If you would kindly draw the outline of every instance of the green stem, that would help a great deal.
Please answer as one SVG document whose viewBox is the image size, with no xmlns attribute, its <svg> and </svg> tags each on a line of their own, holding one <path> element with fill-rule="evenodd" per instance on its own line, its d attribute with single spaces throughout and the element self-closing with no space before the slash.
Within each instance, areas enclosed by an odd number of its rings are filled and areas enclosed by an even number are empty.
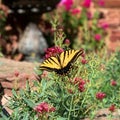
<svg viewBox="0 0 120 120">
<path fill-rule="evenodd" d="M 70 102 L 70 107 L 68 116 L 68 120 L 70 120 L 70 117 L 72 109 L 73 100 L 73 96 L 72 95 L 71 104 Z"/>
<path fill-rule="evenodd" d="M 87 89 L 85 93 L 84 98 L 82 101 L 81 106 L 83 105 L 85 100 L 86 100 L 86 95 L 87 97 L 88 91 L 90 89 Z M 88 88 L 92 85 L 90 84 Z"/>
</svg>

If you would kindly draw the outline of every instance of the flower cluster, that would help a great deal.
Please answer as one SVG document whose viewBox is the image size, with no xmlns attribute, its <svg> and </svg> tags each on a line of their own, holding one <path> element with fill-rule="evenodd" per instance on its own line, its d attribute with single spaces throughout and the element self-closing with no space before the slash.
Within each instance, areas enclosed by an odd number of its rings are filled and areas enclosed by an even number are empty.
<svg viewBox="0 0 120 120">
<path fill-rule="evenodd" d="M 69 39 L 65 39 L 64 43 L 67 45 L 71 44 L 70 43 L 70 40 Z"/>
<path fill-rule="evenodd" d="M 54 107 L 50 107 L 50 105 L 48 103 L 44 102 L 41 103 L 34 108 L 35 111 L 40 113 L 49 112 L 54 112 L 55 110 L 55 108 Z"/>
<path fill-rule="evenodd" d="M 112 80 L 110 84 L 112 85 L 110 86 L 117 86 L 117 82 L 114 80 Z"/>
<path fill-rule="evenodd" d="M 77 2 L 78 4 L 73 0 L 61 0 L 57 8 L 59 14 L 59 11 L 63 17 L 62 18 L 63 23 L 65 31 L 65 34 L 70 37 L 68 38 L 71 40 L 71 44 L 75 44 L 80 43 L 80 46 L 85 49 L 89 51 L 89 50 L 96 49 L 100 49 L 104 46 L 104 42 L 105 36 L 104 36 L 107 32 L 106 30 L 109 26 L 107 22 L 105 20 L 101 19 L 101 15 L 99 9 L 95 9 L 96 6 L 103 6 L 104 4 L 104 0 L 98 0 L 96 3 L 98 3 L 94 6 L 95 3 L 92 0 L 84 0 L 81 2 Z M 76 42 L 73 40 L 78 40 L 77 39 L 82 41 L 80 42 Z M 65 8 L 66 9 L 61 9 L 61 7 Z M 83 62 L 84 63 L 86 63 L 84 59 Z M 83 34 L 78 34 L 81 33 Z M 60 17 L 61 19 L 61 16 Z"/>
<path fill-rule="evenodd" d="M 104 6 L 105 3 L 104 0 L 98 0 L 98 4 L 101 6 Z"/>
<path fill-rule="evenodd" d="M 52 56 L 56 56 L 58 54 L 62 53 L 64 50 L 62 48 L 58 47 L 55 46 L 55 47 L 48 48 L 45 52 L 46 53 L 45 56 L 46 59 Z"/>
<path fill-rule="evenodd" d="M 96 41 L 100 41 L 101 39 L 101 35 L 99 34 L 95 34 L 94 38 Z"/>
<path fill-rule="evenodd" d="M 98 27 L 99 27 L 105 30 L 109 27 L 109 24 L 107 22 L 99 21 L 98 23 Z"/>
<path fill-rule="evenodd" d="M 98 92 L 97 94 L 96 92 L 96 98 L 99 100 L 103 100 L 104 97 L 105 99 L 106 95 L 106 94 L 102 92 Z"/>
<path fill-rule="evenodd" d="M 85 53 L 83 53 L 82 56 L 81 63 L 83 64 L 87 64 L 88 62 L 85 57 Z"/>
<path fill-rule="evenodd" d="M 86 81 L 81 78 L 76 77 L 74 80 L 74 84 L 78 84 L 78 89 L 81 93 L 82 92 L 86 89 L 85 88 Z"/>
<path fill-rule="evenodd" d="M 83 80 L 82 79 L 79 83 L 78 88 L 80 92 L 83 92 L 85 89 L 85 83 L 87 83 Z"/>
<path fill-rule="evenodd" d="M 88 8 L 91 6 L 91 0 L 84 0 L 83 5 L 83 7 Z"/>
<path fill-rule="evenodd" d="M 71 8 L 73 4 L 73 0 L 61 0 L 61 1 L 58 6 L 64 6 L 67 12 L 68 11 L 71 9 Z"/>
<path fill-rule="evenodd" d="M 72 8 L 74 9 L 70 9 L 72 10 L 70 11 L 72 15 L 80 14 L 81 10 L 78 8 Z"/>
<path fill-rule="evenodd" d="M 114 112 L 115 110 L 115 105 L 113 104 L 109 107 L 109 111 Z"/>
</svg>

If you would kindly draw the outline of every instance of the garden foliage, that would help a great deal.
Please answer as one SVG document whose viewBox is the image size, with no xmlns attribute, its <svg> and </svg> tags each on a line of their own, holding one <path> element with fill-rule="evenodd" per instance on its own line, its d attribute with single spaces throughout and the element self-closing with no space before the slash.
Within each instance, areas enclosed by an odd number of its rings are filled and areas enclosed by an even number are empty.
<svg viewBox="0 0 120 120">
<path fill-rule="evenodd" d="M 18 93 L 13 89 L 13 96 L 9 102 L 9 106 L 13 111 L 12 115 L 7 119 L 18 120 L 74 120 L 83 119 L 87 117 L 93 119 L 96 113 L 99 109 L 106 108 L 111 111 L 111 113 L 120 108 L 120 103 L 119 105 L 120 97 L 120 82 L 119 84 L 120 78 L 119 74 L 120 72 L 120 53 L 119 51 L 110 56 L 108 56 L 104 49 L 98 54 L 92 52 L 88 54 L 83 54 L 73 65 L 72 69 L 66 75 L 62 76 L 52 72 L 43 71 L 39 70 L 39 65 L 36 72 L 39 77 L 38 81 L 34 81 L 34 86 L 30 86 L 28 80 L 26 85 L 26 89 L 18 91 Z M 56 29 L 55 34 L 55 39 L 58 35 L 60 37 L 54 41 L 57 42 L 57 47 L 69 49 L 69 46 L 65 46 L 66 42 L 62 45 L 64 39 L 62 39 L 64 35 L 63 31 L 61 29 Z M 57 50 L 54 46 L 52 50 Z M 58 42 L 59 39 L 62 40 Z"/>
<path fill-rule="evenodd" d="M 70 49 L 70 45 L 74 46 L 74 48 L 78 48 L 83 47 L 88 54 L 84 53 L 74 64 L 73 62 L 72 69 L 65 75 L 59 75 L 53 72 L 50 72 L 39 70 L 39 65 L 36 70 L 36 74 L 39 76 L 38 80 L 34 81 L 34 85 L 30 86 L 28 80 L 26 84 L 26 89 L 21 90 L 17 93 L 13 88 L 13 95 L 10 100 L 8 106 L 14 111 L 9 118 L 6 118 L 2 112 L 0 113 L 3 119 L 8 120 L 78 120 L 86 118 L 94 119 L 96 113 L 99 109 L 106 108 L 112 113 L 120 107 L 119 100 L 120 102 L 120 74 L 119 76 L 120 70 L 120 51 L 118 51 L 109 56 L 108 57 L 107 53 L 104 48 L 102 51 L 103 43 L 102 38 L 104 38 L 104 32 L 102 28 L 103 24 L 102 23 L 102 27 L 97 26 L 99 15 L 98 11 L 91 17 L 90 15 L 88 18 L 89 10 L 90 4 L 90 0 L 86 0 L 87 2 L 83 3 L 83 9 L 80 9 L 81 13 L 78 17 L 80 19 L 76 19 L 77 16 L 72 16 L 74 15 L 70 13 L 79 13 L 79 9 L 75 10 L 72 6 L 72 0 L 69 0 L 69 2 L 62 4 L 67 5 L 65 8 L 66 11 L 62 13 L 63 22 L 62 20 L 63 26 L 59 25 L 58 19 L 51 22 L 53 28 L 54 38 L 54 42 L 55 46 L 47 50 L 46 55 L 46 59 L 56 54 L 59 54 L 59 52 Z M 76 47 L 75 38 L 78 42 L 78 35 L 80 29 L 81 38 L 82 41 L 79 46 Z M 90 19 L 92 23 L 91 27 L 88 24 Z M 95 52 L 97 48 L 98 50 L 97 55 Z"/>
</svg>

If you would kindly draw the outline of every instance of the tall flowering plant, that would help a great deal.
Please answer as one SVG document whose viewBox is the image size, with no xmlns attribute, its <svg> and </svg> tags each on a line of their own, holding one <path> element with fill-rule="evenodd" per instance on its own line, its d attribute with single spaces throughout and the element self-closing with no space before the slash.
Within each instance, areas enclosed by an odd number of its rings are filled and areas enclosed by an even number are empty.
<svg viewBox="0 0 120 120">
<path fill-rule="evenodd" d="M 99 21 L 101 17 L 101 13 L 99 9 L 99 6 L 103 6 L 104 5 L 104 1 L 102 0 L 98 0 L 96 8 L 93 3 L 92 0 L 84 0 L 81 2 L 78 0 L 61 0 L 57 7 L 52 13 L 52 14 L 55 13 L 59 19 L 63 24 L 65 34 L 67 35 L 71 42 L 70 48 L 71 47 L 78 48 L 82 47 L 86 50 L 88 51 L 91 50 L 96 50 L 100 49 L 105 45 L 106 29 L 108 28 L 108 24 L 106 23 L 100 23 Z M 50 13 L 46 14 L 51 16 L 51 14 Z"/>
</svg>

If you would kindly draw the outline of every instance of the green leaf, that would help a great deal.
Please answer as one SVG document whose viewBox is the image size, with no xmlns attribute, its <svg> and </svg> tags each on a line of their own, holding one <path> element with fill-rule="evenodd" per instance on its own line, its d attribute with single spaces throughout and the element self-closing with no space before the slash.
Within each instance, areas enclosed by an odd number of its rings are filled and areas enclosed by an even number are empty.
<svg viewBox="0 0 120 120">
<path fill-rule="evenodd" d="M 18 96 L 15 90 L 13 88 L 12 91 L 13 96 L 17 98 Z"/>
<path fill-rule="evenodd" d="M 29 107 L 34 108 L 35 104 L 30 100 L 25 98 L 23 98 L 25 102 L 26 102 Z"/>
<path fill-rule="evenodd" d="M 29 120 L 29 116 L 30 116 L 27 112 L 24 116 L 24 120 Z"/>
<path fill-rule="evenodd" d="M 46 89 L 53 85 L 53 84 L 56 82 L 51 80 L 47 83 L 46 88 Z"/>
<path fill-rule="evenodd" d="M 2 111 L 0 114 L 2 118 L 0 118 L 0 120 L 9 120 L 9 118 L 4 115 Z"/>
<path fill-rule="evenodd" d="M 56 119 L 58 120 L 67 120 L 67 118 L 60 117 L 58 118 Z"/>
</svg>

